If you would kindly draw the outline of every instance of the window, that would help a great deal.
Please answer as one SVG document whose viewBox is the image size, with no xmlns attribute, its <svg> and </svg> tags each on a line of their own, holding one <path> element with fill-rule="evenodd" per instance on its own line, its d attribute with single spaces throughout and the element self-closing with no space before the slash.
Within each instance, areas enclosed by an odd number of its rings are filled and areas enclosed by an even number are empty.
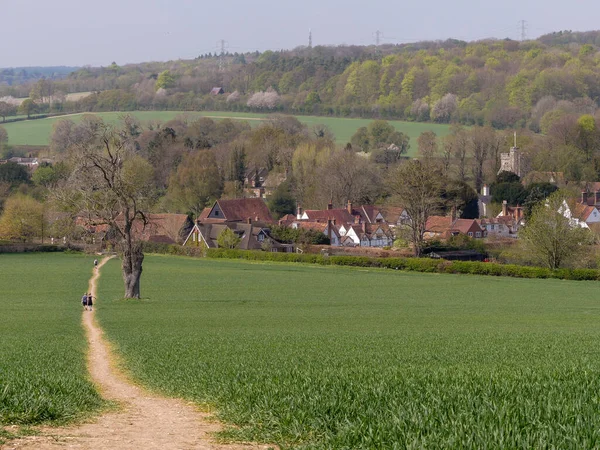
<svg viewBox="0 0 600 450">
<path fill-rule="evenodd" d="M 476 232 L 476 236 L 477 238 L 481 237 L 481 232 Z"/>
<path fill-rule="evenodd" d="M 193 238 L 193 242 L 196 242 L 197 240 L 197 234 L 195 231 L 192 236 Z"/>
<path fill-rule="evenodd" d="M 214 213 L 215 216 L 219 216 L 219 210 L 215 210 Z"/>
<path fill-rule="evenodd" d="M 473 237 L 473 233 L 472 232 L 468 232 L 468 236 Z"/>
<path fill-rule="evenodd" d="M 494 230 L 495 225 L 493 224 L 491 224 L 490 229 L 493 230 Z"/>
<path fill-rule="evenodd" d="M 264 234 L 260 233 L 262 234 L 258 234 L 257 239 L 259 242 L 263 242 L 265 237 Z"/>
</svg>

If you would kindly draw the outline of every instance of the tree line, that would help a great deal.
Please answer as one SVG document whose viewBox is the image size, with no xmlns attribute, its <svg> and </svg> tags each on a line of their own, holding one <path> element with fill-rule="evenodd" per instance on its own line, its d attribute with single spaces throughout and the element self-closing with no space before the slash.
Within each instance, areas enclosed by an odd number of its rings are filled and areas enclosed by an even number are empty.
<svg viewBox="0 0 600 450">
<path fill-rule="evenodd" d="M 595 114 L 600 96 L 599 32 L 566 33 L 543 36 L 536 40 L 521 42 L 506 40 L 467 42 L 454 40 L 399 45 L 300 48 L 288 51 L 203 56 L 196 59 L 120 66 L 114 63 L 107 67 L 79 69 L 61 81 L 40 80 L 34 84 L 0 87 L 0 96 L 31 97 L 36 103 L 38 112 L 119 111 L 152 109 L 189 110 L 273 111 L 306 114 L 374 117 L 473 125 L 487 125 L 497 128 L 527 127 L 536 132 L 543 131 L 546 124 L 563 111 L 579 114 Z M 65 100 L 70 92 L 93 92 L 88 96 L 77 101 Z M 224 87 L 226 95 L 210 95 L 214 86 Z M 219 70 L 219 58 L 226 60 L 225 70 Z"/>
</svg>

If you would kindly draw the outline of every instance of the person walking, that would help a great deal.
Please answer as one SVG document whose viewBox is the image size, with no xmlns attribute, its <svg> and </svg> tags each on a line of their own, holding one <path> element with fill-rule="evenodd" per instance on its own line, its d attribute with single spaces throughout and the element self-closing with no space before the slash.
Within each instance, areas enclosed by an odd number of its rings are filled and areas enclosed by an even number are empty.
<svg viewBox="0 0 600 450">
<path fill-rule="evenodd" d="M 84 310 L 87 310 L 87 304 L 88 300 L 87 293 L 84 293 L 81 300 Z"/>
<path fill-rule="evenodd" d="M 94 261 L 94 268 L 97 269 L 98 265 L 98 261 L 96 258 Z"/>
<path fill-rule="evenodd" d="M 87 304 L 89 311 L 92 311 L 93 307 L 93 297 L 91 293 L 88 293 L 87 298 Z"/>
</svg>

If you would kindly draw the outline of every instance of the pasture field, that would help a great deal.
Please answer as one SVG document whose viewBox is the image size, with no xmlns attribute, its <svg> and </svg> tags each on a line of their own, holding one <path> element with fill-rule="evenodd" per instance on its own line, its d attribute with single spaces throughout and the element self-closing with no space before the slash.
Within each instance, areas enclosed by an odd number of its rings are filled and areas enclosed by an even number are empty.
<svg viewBox="0 0 600 450">
<path fill-rule="evenodd" d="M 29 425 L 44 423 L 61 423 L 80 418 L 84 415 L 103 407 L 104 403 L 89 380 L 85 362 L 87 345 L 81 323 L 81 305 L 79 301 L 87 287 L 92 265 L 83 256 L 59 254 L 0 254 L 0 442 L 2 437 L 2 425 L 8 424 Z"/>
<path fill-rule="evenodd" d="M 52 127 L 55 122 L 64 118 L 68 118 L 74 121 L 80 120 L 82 114 L 73 114 L 42 119 L 1 124 L 7 129 L 10 145 L 47 145 L 52 131 Z M 268 116 L 264 114 L 221 112 L 187 112 L 165 111 L 135 111 L 126 113 L 122 112 L 94 113 L 106 121 L 114 123 L 124 114 L 131 114 L 137 117 L 142 121 L 159 120 L 164 122 L 172 119 L 181 114 L 187 114 L 193 117 L 205 116 L 217 119 L 227 117 L 238 120 L 247 120 L 253 126 L 258 124 Z M 366 126 L 370 123 L 371 119 L 355 119 L 309 116 L 297 116 L 300 121 L 310 126 L 316 124 L 325 124 L 332 130 L 339 145 L 345 145 L 360 126 Z M 416 139 L 422 131 L 435 131 L 440 137 L 449 133 L 449 125 L 394 121 L 390 121 L 396 129 L 405 133 L 411 138 L 411 147 L 409 154 L 416 154 Z"/>
<path fill-rule="evenodd" d="M 125 369 L 142 384 L 169 395 L 183 397 L 218 412 L 218 417 L 233 426 L 224 433 L 228 438 L 275 443 L 287 448 L 595 448 L 600 446 L 600 309 L 598 283 L 410 273 L 385 270 L 219 260 L 204 260 L 148 255 L 141 284 L 143 301 L 123 300 L 119 261 L 114 260 L 105 265 L 99 287 L 99 322 L 123 358 Z"/>
</svg>

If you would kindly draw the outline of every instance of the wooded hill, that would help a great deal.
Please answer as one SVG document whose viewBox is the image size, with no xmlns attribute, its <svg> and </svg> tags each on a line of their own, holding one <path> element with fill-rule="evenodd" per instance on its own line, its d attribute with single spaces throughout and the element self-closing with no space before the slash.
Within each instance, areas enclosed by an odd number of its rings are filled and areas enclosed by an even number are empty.
<svg viewBox="0 0 600 450">
<path fill-rule="evenodd" d="M 80 69 L 65 79 L 49 83 L 41 89 L 62 93 L 91 91 L 95 93 L 77 102 L 62 101 L 42 108 L 66 111 L 94 111 L 146 109 L 251 111 L 266 110 L 303 114 L 392 118 L 420 121 L 453 122 L 494 126 L 498 129 L 527 126 L 539 132 L 545 114 L 557 109 L 573 114 L 594 114 L 600 98 L 600 30 L 581 33 L 567 31 L 549 34 L 531 41 L 491 40 L 472 42 L 453 40 L 396 45 L 298 48 L 290 51 L 217 55 L 202 55 L 195 59 L 130 65 Z M 27 97 L 34 86 L 30 84 L 0 87 L 0 96 Z M 211 88 L 223 87 L 224 95 L 210 95 Z M 53 92 L 40 93 L 42 98 Z"/>
</svg>

